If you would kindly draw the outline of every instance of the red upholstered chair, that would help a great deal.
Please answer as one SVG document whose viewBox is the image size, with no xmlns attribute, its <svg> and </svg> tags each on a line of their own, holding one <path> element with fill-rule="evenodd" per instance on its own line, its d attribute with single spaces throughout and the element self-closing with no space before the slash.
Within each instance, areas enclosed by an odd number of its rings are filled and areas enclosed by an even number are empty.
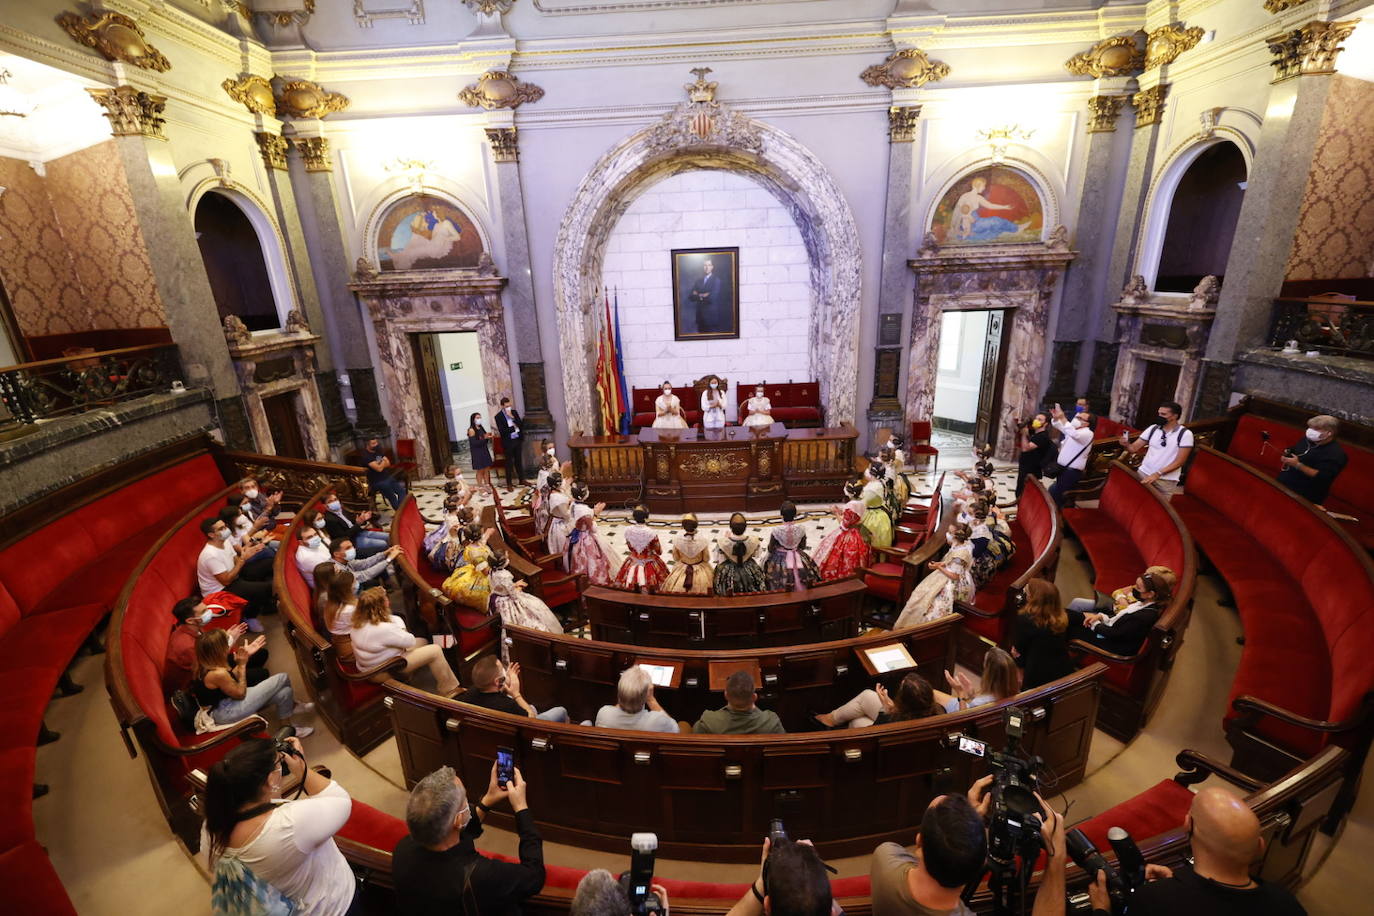
<svg viewBox="0 0 1374 916">
<path fill-rule="evenodd" d="M 415 438 L 396 439 L 396 460 L 394 466 L 397 473 L 401 475 L 408 481 L 418 471 L 416 442 Z"/>
<path fill-rule="evenodd" d="M 924 457 L 928 469 L 934 472 L 938 467 L 938 449 L 930 445 L 932 433 L 932 427 L 930 421 L 912 421 L 910 425 L 910 438 L 906 445 L 905 452 L 913 467 L 917 456 Z"/>
</svg>

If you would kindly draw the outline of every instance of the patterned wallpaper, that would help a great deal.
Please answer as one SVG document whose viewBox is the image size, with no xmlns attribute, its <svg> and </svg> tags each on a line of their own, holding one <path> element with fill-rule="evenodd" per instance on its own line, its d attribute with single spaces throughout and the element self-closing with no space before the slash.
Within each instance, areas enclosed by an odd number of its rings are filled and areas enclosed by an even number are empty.
<svg viewBox="0 0 1374 916">
<path fill-rule="evenodd" d="M 45 178 L 41 178 L 24 162 L 0 158 L 0 183 L 10 188 L 0 200 L 0 269 L 21 330 L 29 336 L 77 331 L 166 325 L 165 315 L 127 182 L 113 140 L 47 162 Z"/>
<path fill-rule="evenodd" d="M 1374 108 L 1374 84 L 1336 74 L 1329 93 L 1311 169 L 1300 210 L 1297 233 L 1285 276 L 1290 280 L 1366 277 L 1374 266 L 1374 119 L 1368 115 Z"/>
</svg>

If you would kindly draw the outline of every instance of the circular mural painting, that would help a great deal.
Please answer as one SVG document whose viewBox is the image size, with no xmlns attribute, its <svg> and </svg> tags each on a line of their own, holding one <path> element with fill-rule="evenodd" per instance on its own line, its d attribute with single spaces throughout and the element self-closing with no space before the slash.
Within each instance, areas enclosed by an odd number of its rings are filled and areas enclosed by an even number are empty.
<svg viewBox="0 0 1374 916">
<path fill-rule="evenodd" d="M 472 220 L 459 209 L 446 201 L 431 197 L 412 197 L 399 202 L 383 218 L 377 237 L 377 248 L 380 270 L 385 271 L 399 271 L 475 267 L 483 250 L 482 242 Z"/>
<path fill-rule="evenodd" d="M 930 229 L 940 245 L 1001 244 L 1040 241 L 1043 228 L 1043 211 L 1040 197 L 1031 181 L 1021 172 L 1002 166 L 992 166 L 963 175 L 944 195 L 935 209 Z"/>
</svg>

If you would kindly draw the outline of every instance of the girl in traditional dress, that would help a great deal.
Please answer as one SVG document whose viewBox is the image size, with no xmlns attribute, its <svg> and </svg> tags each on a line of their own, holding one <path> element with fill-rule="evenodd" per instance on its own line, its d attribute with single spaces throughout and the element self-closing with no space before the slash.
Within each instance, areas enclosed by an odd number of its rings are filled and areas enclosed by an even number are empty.
<svg viewBox="0 0 1374 916">
<path fill-rule="evenodd" d="M 874 461 L 864 473 L 865 484 L 860 497 L 865 510 L 860 524 L 868 534 L 866 540 L 871 547 L 891 547 L 893 540 L 893 523 L 888 509 L 887 492 L 884 465 Z"/>
<path fill-rule="evenodd" d="M 450 464 L 445 471 L 445 486 L 446 494 L 450 496 L 458 496 L 461 504 L 466 505 L 475 494 L 475 490 L 467 482 L 460 466 Z"/>
<path fill-rule="evenodd" d="M 702 423 L 703 429 L 720 429 L 726 425 L 725 400 L 725 394 L 720 389 L 720 382 L 715 378 L 711 378 L 708 384 L 708 388 L 702 392 L 700 402 L 701 409 L 703 413 Z"/>
<path fill-rule="evenodd" d="M 450 575 L 464 563 L 463 554 L 462 529 L 471 519 L 471 509 L 465 506 L 459 506 L 454 502 L 455 498 L 451 497 L 446 503 L 446 513 L 443 523 L 426 537 L 424 544 L 425 555 L 432 568 L 446 576 Z"/>
<path fill-rule="evenodd" d="M 647 508 L 642 505 L 635 507 L 632 514 L 634 523 L 625 530 L 625 539 L 629 555 L 616 576 L 616 586 L 622 589 L 656 593 L 669 574 L 667 568 L 661 557 L 662 550 L 658 535 L 646 525 L 649 514 Z"/>
<path fill-rule="evenodd" d="M 996 574 L 1008 564 L 1016 552 L 1016 547 L 1008 524 L 988 499 L 972 500 L 971 509 L 973 520 L 971 527 L 971 541 L 973 560 L 972 574 L 976 588 L 981 588 L 994 578 Z"/>
<path fill-rule="evenodd" d="M 665 380 L 662 385 L 662 393 L 655 401 L 656 416 L 652 426 L 656 428 L 681 429 L 687 428 L 687 424 L 683 415 L 681 401 L 673 392 L 671 383 Z"/>
<path fill-rule="evenodd" d="M 490 613 L 499 614 L 504 625 L 514 625 L 559 634 L 564 632 L 563 626 L 557 617 L 543 600 L 526 592 L 526 581 L 515 580 L 509 569 L 509 559 L 503 550 L 493 554 L 490 564 Z M 502 659 L 509 659 L 504 638 L 502 642 Z"/>
<path fill-rule="evenodd" d="M 554 471 L 547 476 L 547 483 L 549 491 L 547 501 L 549 520 L 545 536 L 548 552 L 560 557 L 565 554 L 572 528 L 572 501 L 570 496 L 563 491 L 563 479 L 560 472 Z"/>
<path fill-rule="evenodd" d="M 718 596 L 731 596 L 766 591 L 767 585 L 763 572 L 755 558 L 760 546 L 759 539 L 747 534 L 747 523 L 744 516 L 737 512 L 730 517 L 728 534 L 716 541 L 717 563 L 714 573 L 713 587 Z"/>
<path fill-rule="evenodd" d="M 840 524 L 823 538 L 815 553 L 815 560 L 823 580 L 830 581 L 847 578 L 853 575 L 856 569 L 868 564 L 871 552 L 860 525 L 865 506 L 860 498 L 863 486 L 862 481 L 856 478 L 845 484 L 846 504 L 831 507 Z"/>
<path fill-rule="evenodd" d="M 764 567 L 765 577 L 769 590 L 798 590 L 819 584 L 821 577 L 816 564 L 806 552 L 806 535 L 803 526 L 795 522 L 797 507 L 792 501 L 783 501 L 778 512 L 785 523 L 772 529 L 769 537 L 768 554 Z"/>
<path fill-rule="evenodd" d="M 771 402 L 765 395 L 765 389 L 763 385 L 756 385 L 754 396 L 748 399 L 745 404 L 747 415 L 742 424 L 747 427 L 770 427 L 774 421 L 771 415 Z"/>
<path fill-rule="evenodd" d="M 590 508 L 586 503 L 589 496 L 589 489 L 582 481 L 575 481 L 572 486 L 573 503 L 571 513 L 573 524 L 566 556 L 566 564 L 569 572 L 575 575 L 586 575 L 590 584 L 604 586 L 612 584 L 620 570 L 621 562 L 604 535 L 597 530 L 596 520 L 605 507 L 604 501 Z"/>
<path fill-rule="evenodd" d="M 713 568 L 709 558 L 710 548 L 709 542 L 698 534 L 698 520 L 694 514 L 687 514 L 680 520 L 684 532 L 672 540 L 671 547 L 675 564 L 669 576 L 660 588 L 660 593 L 667 594 L 710 595 L 712 588 Z"/>
<path fill-rule="evenodd" d="M 941 561 L 931 561 L 928 565 L 932 571 L 915 587 L 894 625 L 896 629 L 913 626 L 955 613 L 955 601 L 967 602 L 972 599 L 975 589 L 972 573 L 972 547 L 970 543 L 971 531 L 968 525 L 955 522 L 947 536 L 949 547 Z"/>
<path fill-rule="evenodd" d="M 549 522 L 548 501 L 549 491 L 548 476 L 558 470 L 556 458 L 547 452 L 540 459 L 535 486 L 531 499 L 531 514 L 535 522 L 536 532 L 542 537 L 546 535 Z"/>
<path fill-rule="evenodd" d="M 893 520 L 894 524 L 900 521 L 905 503 L 900 494 L 897 487 L 897 476 L 892 463 L 893 457 L 893 450 L 885 447 L 879 451 L 879 460 L 884 469 L 884 475 L 882 481 L 884 485 L 885 503 L 889 516 Z"/>
<path fill-rule="evenodd" d="M 451 599 L 475 610 L 486 612 L 490 593 L 490 565 L 491 551 L 487 546 L 490 530 L 483 532 L 475 522 L 469 524 L 462 529 L 463 556 L 464 564 L 445 580 L 442 590 Z"/>
<path fill-rule="evenodd" d="M 880 457 L 885 466 L 887 478 L 893 483 L 896 507 L 894 521 L 899 521 L 912 493 L 912 489 L 910 481 L 904 471 L 904 465 L 899 459 L 899 451 L 889 445 L 880 451 Z"/>
</svg>

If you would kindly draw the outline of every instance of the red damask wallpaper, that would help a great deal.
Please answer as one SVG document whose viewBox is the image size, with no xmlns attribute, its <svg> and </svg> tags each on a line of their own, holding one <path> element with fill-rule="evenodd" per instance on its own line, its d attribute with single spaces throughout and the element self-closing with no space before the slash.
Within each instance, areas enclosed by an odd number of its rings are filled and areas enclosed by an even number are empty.
<svg viewBox="0 0 1374 916">
<path fill-rule="evenodd" d="M 1336 74 L 1329 93 L 1311 169 L 1300 210 L 1298 228 L 1286 272 L 1288 280 L 1366 277 L 1374 264 L 1374 117 L 1374 84 Z"/>
<path fill-rule="evenodd" d="M 21 330 L 29 336 L 98 329 L 163 326 L 166 319 L 131 196 L 113 141 L 108 141 L 46 163 L 46 177 L 41 178 L 24 162 L 0 157 L 0 184 L 9 188 L 0 199 L 0 272 Z"/>
</svg>

